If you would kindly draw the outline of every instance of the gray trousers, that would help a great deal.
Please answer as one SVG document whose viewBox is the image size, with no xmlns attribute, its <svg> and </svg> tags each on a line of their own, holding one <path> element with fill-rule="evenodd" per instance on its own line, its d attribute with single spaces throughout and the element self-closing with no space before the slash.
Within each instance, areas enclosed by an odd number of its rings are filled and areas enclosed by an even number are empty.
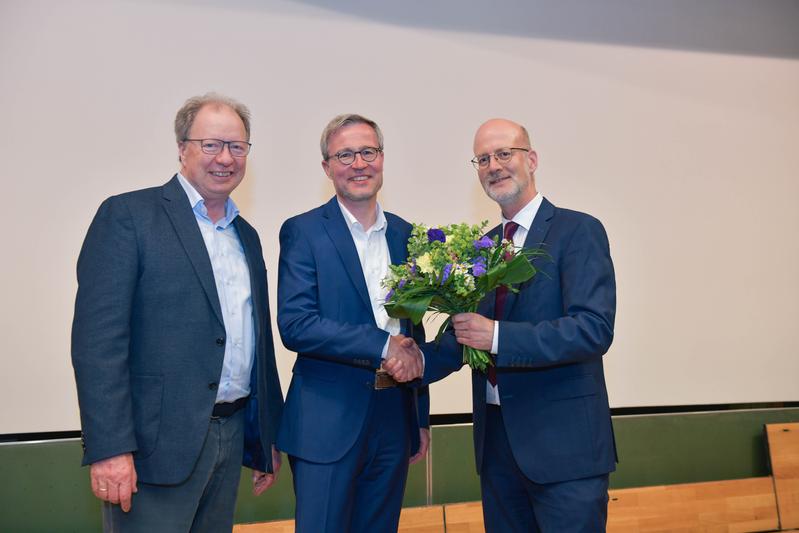
<svg viewBox="0 0 799 533">
<path fill-rule="evenodd" d="M 102 511 L 104 533 L 214 533 L 231 531 L 242 464 L 244 424 L 244 410 L 240 410 L 229 418 L 211 419 L 203 447 L 194 469 L 187 480 L 180 484 L 167 486 L 138 483 L 138 492 L 133 495 L 132 508 L 127 514 L 118 506 L 104 501 Z"/>
</svg>

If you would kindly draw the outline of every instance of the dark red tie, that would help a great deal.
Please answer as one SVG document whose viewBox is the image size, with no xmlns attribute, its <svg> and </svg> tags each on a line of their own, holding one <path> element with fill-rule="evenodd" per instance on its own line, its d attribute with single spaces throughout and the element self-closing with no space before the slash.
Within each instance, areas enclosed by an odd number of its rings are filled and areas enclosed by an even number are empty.
<svg viewBox="0 0 799 533">
<path fill-rule="evenodd" d="M 503 317 L 503 313 L 508 291 L 507 287 L 501 285 L 496 290 L 495 295 L 496 293 L 494 316 L 494 320 L 501 320 Z M 512 242 L 515 233 L 520 224 L 510 221 L 505 224 L 504 231 L 504 239 Z M 487 377 L 492 386 L 497 386 L 496 374 L 494 364 L 488 367 Z M 506 260 L 510 258 L 510 254 L 507 254 Z M 492 355 L 492 360 L 496 357 Z"/>
</svg>

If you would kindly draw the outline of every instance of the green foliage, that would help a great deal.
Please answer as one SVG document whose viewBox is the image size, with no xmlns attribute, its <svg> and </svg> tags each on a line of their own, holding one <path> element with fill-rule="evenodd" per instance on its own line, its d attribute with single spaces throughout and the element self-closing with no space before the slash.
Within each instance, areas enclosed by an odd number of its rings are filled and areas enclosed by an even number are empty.
<svg viewBox="0 0 799 533">
<path fill-rule="evenodd" d="M 539 249 L 523 250 L 516 249 L 512 242 L 483 236 L 487 221 L 483 221 L 480 225 L 456 224 L 435 228 L 414 224 L 408 244 L 408 261 L 401 265 L 391 265 L 388 277 L 382 282 L 388 290 L 385 307 L 390 317 L 411 319 L 415 324 L 419 324 L 427 311 L 449 315 L 466 312 L 474 312 L 484 296 L 503 284 L 515 292 L 513 284 L 524 283 L 537 273 L 530 261 L 533 257 L 546 256 L 545 252 Z M 464 361 L 474 368 L 483 371 L 490 362 L 488 354 L 470 347 L 464 347 Z M 437 341 L 449 323 L 448 318 L 438 332 Z"/>
</svg>

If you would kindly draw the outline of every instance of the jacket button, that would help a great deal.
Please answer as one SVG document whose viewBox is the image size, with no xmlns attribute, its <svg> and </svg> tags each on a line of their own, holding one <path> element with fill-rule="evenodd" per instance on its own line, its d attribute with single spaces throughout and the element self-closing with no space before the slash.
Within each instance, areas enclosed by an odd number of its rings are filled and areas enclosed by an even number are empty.
<svg viewBox="0 0 799 533">
<path fill-rule="evenodd" d="M 224 346 L 225 343 L 225 339 L 221 337 L 216 339 L 216 344 L 219 346 Z"/>
<path fill-rule="evenodd" d="M 211 390 L 217 390 L 218 386 L 219 385 L 215 382 L 212 382 L 208 384 L 208 388 Z"/>
</svg>

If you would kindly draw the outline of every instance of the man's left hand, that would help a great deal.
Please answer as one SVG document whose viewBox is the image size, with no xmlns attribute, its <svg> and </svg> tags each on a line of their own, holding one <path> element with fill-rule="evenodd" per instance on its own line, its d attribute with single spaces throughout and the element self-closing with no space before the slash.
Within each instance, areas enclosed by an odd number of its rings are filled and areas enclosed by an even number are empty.
<svg viewBox="0 0 799 533">
<path fill-rule="evenodd" d="M 273 473 L 269 473 L 253 470 L 253 495 L 258 496 L 264 492 L 274 484 L 277 480 L 278 475 L 282 462 L 281 453 L 272 445 L 272 459 Z"/>
<path fill-rule="evenodd" d="M 490 351 L 492 347 L 494 328 L 494 321 L 476 313 L 460 313 L 452 316 L 452 325 L 454 329 L 457 342 L 479 350 Z"/>
<path fill-rule="evenodd" d="M 422 460 L 428 452 L 431 436 L 429 428 L 420 428 L 420 443 L 418 452 L 414 455 L 410 457 L 409 465 L 412 465 Z"/>
</svg>

